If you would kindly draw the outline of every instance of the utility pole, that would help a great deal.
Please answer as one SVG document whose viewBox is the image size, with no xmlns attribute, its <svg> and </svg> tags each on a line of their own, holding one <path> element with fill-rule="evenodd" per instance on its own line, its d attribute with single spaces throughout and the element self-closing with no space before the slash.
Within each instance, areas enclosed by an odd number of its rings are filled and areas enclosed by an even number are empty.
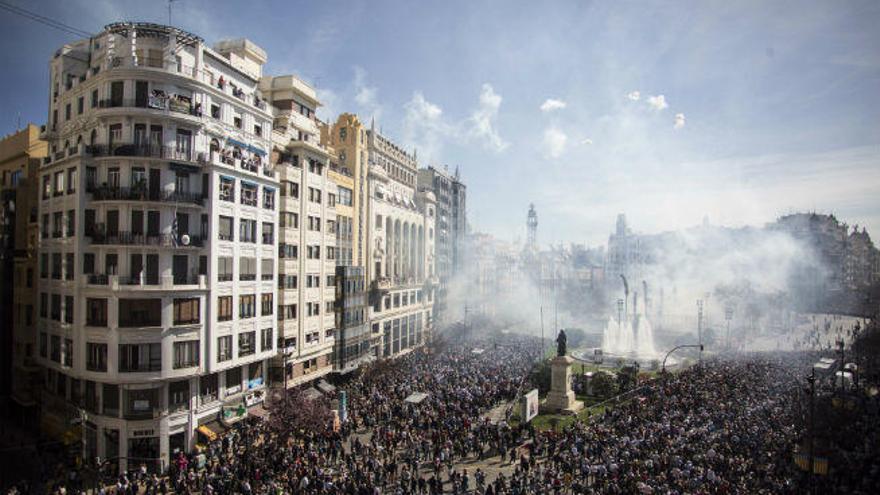
<svg viewBox="0 0 880 495">
<path fill-rule="evenodd" d="M 697 300 L 698 316 L 698 342 L 700 346 L 699 360 L 699 364 L 702 365 L 702 354 L 703 346 L 702 337 L 702 325 L 704 302 L 701 298 Z"/>
</svg>

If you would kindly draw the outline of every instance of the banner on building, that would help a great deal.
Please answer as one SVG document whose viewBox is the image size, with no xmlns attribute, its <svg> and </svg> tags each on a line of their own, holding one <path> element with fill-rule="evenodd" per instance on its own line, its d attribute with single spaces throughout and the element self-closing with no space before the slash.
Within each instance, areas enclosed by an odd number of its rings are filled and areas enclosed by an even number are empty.
<svg viewBox="0 0 880 495">
<path fill-rule="evenodd" d="M 524 422 L 528 422 L 536 416 L 537 416 L 539 408 L 539 396 L 538 389 L 533 389 L 522 397 L 521 407 L 522 405 L 522 417 Z"/>
</svg>

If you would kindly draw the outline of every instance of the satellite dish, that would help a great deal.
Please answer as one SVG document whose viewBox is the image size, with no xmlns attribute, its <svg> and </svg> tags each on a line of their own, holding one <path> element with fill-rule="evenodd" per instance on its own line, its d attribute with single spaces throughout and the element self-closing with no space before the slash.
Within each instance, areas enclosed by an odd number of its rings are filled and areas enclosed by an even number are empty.
<svg viewBox="0 0 880 495">
<path fill-rule="evenodd" d="M 188 246 L 190 243 L 190 236 L 186 234 L 185 234 L 181 236 L 181 242 L 184 246 Z"/>
</svg>

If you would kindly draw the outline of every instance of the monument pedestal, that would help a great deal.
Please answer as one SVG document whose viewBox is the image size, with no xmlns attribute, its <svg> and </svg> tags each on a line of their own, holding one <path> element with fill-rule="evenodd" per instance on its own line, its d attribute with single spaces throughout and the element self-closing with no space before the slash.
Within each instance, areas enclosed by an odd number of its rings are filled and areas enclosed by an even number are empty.
<svg viewBox="0 0 880 495">
<path fill-rule="evenodd" d="M 575 394 L 571 389 L 571 374 L 570 365 L 576 361 L 568 356 L 557 356 L 550 361 L 551 371 L 551 389 L 547 396 L 543 405 L 543 409 L 547 412 L 569 414 L 575 414 L 585 406 L 582 401 L 577 401 Z"/>
</svg>

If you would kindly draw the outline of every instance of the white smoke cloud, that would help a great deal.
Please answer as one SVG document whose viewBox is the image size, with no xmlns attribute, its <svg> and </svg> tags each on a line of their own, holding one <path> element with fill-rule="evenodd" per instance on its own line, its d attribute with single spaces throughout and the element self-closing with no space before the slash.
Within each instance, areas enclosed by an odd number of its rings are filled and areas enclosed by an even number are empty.
<svg viewBox="0 0 880 495">
<path fill-rule="evenodd" d="M 626 98 L 630 100 L 631 101 L 637 101 L 639 100 L 641 96 L 639 91 L 632 91 L 626 95 Z"/>
<path fill-rule="evenodd" d="M 568 136 L 561 130 L 555 127 L 549 127 L 544 132 L 542 145 L 545 155 L 551 158 L 559 158 L 564 152 L 566 148 L 568 140 Z"/>
<path fill-rule="evenodd" d="M 669 107 L 666 101 L 665 96 L 661 94 L 662 95 L 649 96 L 647 100 L 649 106 L 653 109 L 657 111 L 661 111 Z"/>
<path fill-rule="evenodd" d="M 674 117 L 674 122 L 673 127 L 675 130 L 679 130 L 685 126 L 685 117 L 683 113 L 677 113 Z"/>
<path fill-rule="evenodd" d="M 565 101 L 551 98 L 544 101 L 544 103 L 540 106 L 540 110 L 545 113 L 551 112 L 555 110 L 559 110 L 563 109 L 567 107 L 567 103 Z"/>
<path fill-rule="evenodd" d="M 497 94 L 489 83 L 484 83 L 481 90 L 478 107 L 473 113 L 470 119 L 470 125 L 467 134 L 470 138 L 480 141 L 489 149 L 496 152 L 500 152 L 507 148 L 508 144 L 500 135 L 497 128 L 497 118 L 502 99 L 501 95 Z"/>
</svg>

